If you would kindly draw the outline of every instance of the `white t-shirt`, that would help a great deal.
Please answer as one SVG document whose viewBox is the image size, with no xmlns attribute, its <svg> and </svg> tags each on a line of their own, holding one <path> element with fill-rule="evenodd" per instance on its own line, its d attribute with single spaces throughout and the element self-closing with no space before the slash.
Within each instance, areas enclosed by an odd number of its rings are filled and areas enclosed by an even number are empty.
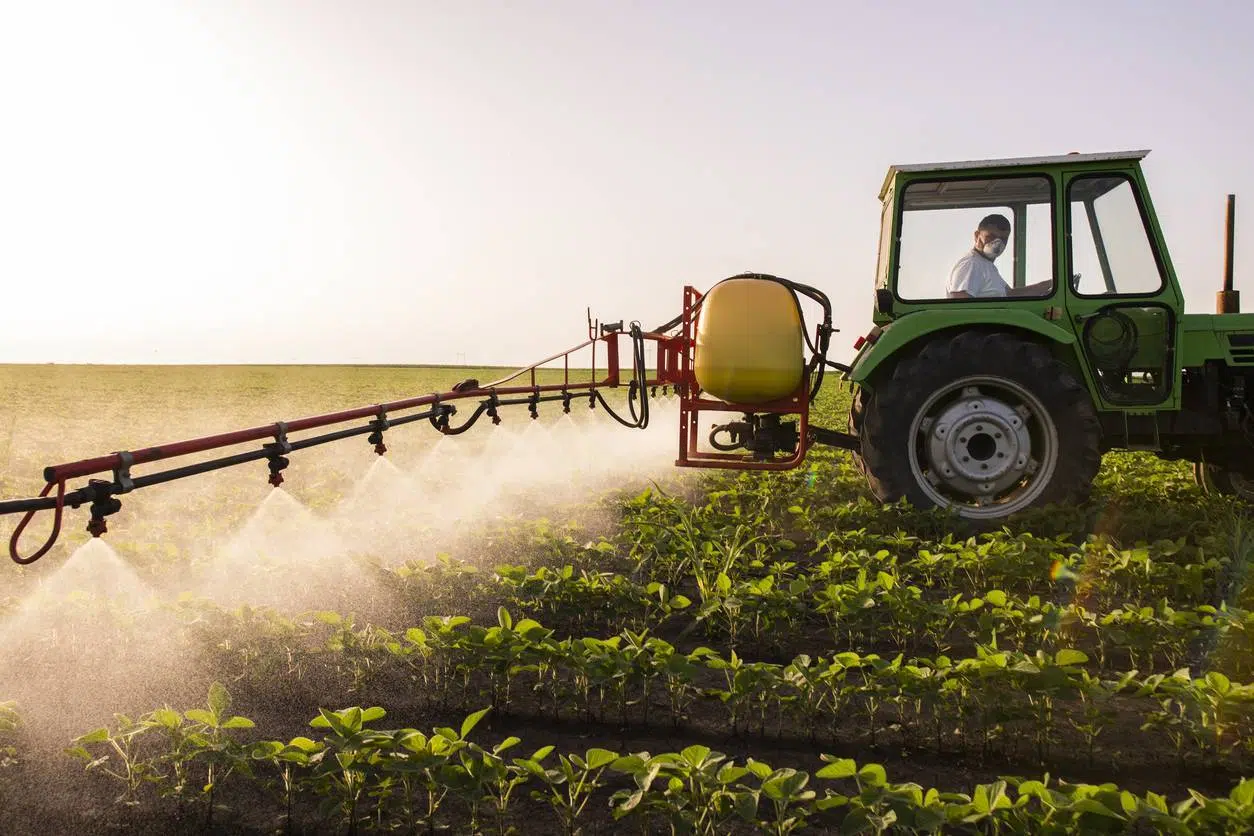
<svg viewBox="0 0 1254 836">
<path fill-rule="evenodd" d="M 964 291 L 974 297 L 1002 297 L 1008 295 L 1010 289 L 991 260 L 972 250 L 962 257 L 955 265 L 951 271 L 947 285 L 947 292 Z"/>
</svg>

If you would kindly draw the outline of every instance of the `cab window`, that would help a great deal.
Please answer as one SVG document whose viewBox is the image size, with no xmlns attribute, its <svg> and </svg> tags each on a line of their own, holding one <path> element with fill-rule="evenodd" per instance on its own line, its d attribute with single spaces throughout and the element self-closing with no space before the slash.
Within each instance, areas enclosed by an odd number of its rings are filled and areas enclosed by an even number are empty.
<svg viewBox="0 0 1254 836">
<path fill-rule="evenodd" d="M 1132 182 L 1126 176 L 1079 176 L 1068 185 L 1071 274 L 1072 286 L 1078 294 L 1086 296 L 1134 296 L 1155 294 L 1163 288 L 1164 281 Z"/>
<path fill-rule="evenodd" d="M 1020 175 L 936 180 L 917 180 L 906 185 L 901 198 L 901 228 L 895 286 L 897 296 L 906 302 L 977 301 L 1011 296 L 1037 298 L 1051 295 L 1054 289 L 1053 184 L 1049 177 Z M 990 216 L 1008 221 L 1009 231 L 977 237 L 978 227 Z M 1002 238 L 1005 250 L 991 257 L 976 250 L 977 240 Z M 966 297 L 950 293 L 954 284 L 974 289 L 976 295 Z"/>
</svg>

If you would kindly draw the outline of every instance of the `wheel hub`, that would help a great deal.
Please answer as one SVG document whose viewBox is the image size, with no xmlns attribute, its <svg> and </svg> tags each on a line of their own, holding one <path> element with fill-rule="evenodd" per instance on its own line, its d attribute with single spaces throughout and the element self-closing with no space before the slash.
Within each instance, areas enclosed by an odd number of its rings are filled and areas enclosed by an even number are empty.
<svg viewBox="0 0 1254 836">
<path fill-rule="evenodd" d="M 925 457 L 934 480 L 962 493 L 975 496 L 995 494 L 1011 486 L 1033 467 L 1031 440 L 1023 412 L 995 398 L 983 395 L 974 387 L 966 387 L 958 398 L 921 428 L 926 434 Z"/>
</svg>

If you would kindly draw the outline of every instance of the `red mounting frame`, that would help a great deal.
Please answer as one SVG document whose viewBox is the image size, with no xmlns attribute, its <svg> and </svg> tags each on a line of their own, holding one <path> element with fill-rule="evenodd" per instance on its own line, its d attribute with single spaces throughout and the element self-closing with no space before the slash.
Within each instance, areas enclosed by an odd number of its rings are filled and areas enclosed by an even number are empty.
<svg viewBox="0 0 1254 836">
<path fill-rule="evenodd" d="M 684 288 L 684 298 L 680 344 L 684 347 L 679 375 L 681 382 L 679 456 L 675 464 L 682 467 L 781 471 L 795 468 L 803 462 L 808 450 L 809 387 L 805 377 L 793 395 L 783 399 L 758 404 L 737 404 L 703 397 L 693 369 L 696 330 L 699 320 L 702 294 L 689 285 Z M 750 453 L 741 454 L 699 450 L 699 415 L 703 412 L 723 412 L 789 415 L 798 414 L 798 444 L 796 452 L 789 458 L 757 459 Z"/>
</svg>

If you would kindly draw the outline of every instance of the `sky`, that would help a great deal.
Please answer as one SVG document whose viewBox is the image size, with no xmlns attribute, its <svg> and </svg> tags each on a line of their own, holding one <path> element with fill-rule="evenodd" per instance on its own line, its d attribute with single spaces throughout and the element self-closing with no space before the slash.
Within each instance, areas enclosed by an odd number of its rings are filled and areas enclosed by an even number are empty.
<svg viewBox="0 0 1254 836">
<path fill-rule="evenodd" d="M 1254 311 L 1254 165 L 1254 54 L 1248 48 L 1254 5 L 1234 2 L 798 2 L 573 0 L 406 2 L 180 0 L 7 3 L 0 9 L 0 274 L 5 292 L 0 320 L 0 363 L 529 363 L 581 342 L 587 314 L 655 327 L 679 312 L 686 283 L 701 290 L 747 269 L 780 275 L 823 289 L 835 303 L 832 357 L 845 360 L 870 323 L 882 180 L 890 164 L 1149 148 L 1145 169 L 1190 311 L 1211 312 L 1221 282 L 1225 196 L 1237 193 L 1236 283 Z"/>
</svg>

